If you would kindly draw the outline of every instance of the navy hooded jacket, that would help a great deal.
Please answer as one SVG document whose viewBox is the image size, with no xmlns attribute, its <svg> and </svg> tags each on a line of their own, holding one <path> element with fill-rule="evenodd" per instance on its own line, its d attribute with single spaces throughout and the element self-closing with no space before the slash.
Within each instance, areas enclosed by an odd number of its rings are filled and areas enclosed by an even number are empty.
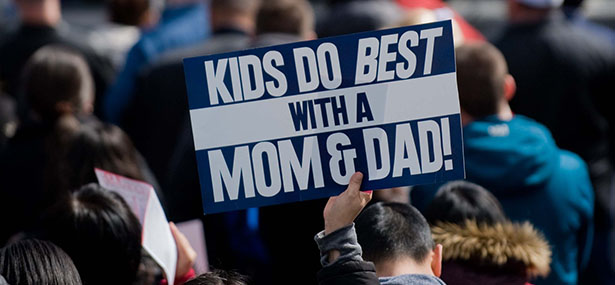
<svg viewBox="0 0 615 285">
<path fill-rule="evenodd" d="M 543 232 L 552 248 L 551 272 L 547 279 L 535 280 L 534 284 L 577 284 L 578 274 L 585 265 L 589 257 L 593 232 L 592 218 L 594 201 L 593 192 L 586 165 L 576 154 L 559 149 L 556 145 L 549 131 L 542 125 L 524 116 L 518 115 L 509 121 L 503 121 L 493 115 L 471 123 L 463 128 L 466 180 L 479 184 L 492 192 L 499 200 L 509 218 L 514 221 L 530 221 L 535 227 Z M 439 185 L 417 186 L 411 192 L 411 202 L 420 210 L 424 210 L 434 197 Z"/>
</svg>

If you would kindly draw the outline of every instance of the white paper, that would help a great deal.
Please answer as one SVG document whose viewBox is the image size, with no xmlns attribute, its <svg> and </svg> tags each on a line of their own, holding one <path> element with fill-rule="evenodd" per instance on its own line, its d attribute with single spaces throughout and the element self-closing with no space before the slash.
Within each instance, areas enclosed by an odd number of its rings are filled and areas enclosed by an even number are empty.
<svg viewBox="0 0 615 285">
<path fill-rule="evenodd" d="M 105 188 L 121 195 L 138 218 L 142 226 L 142 246 L 159 265 L 165 273 L 169 285 L 173 285 L 175 277 L 175 273 L 177 261 L 177 248 L 164 212 L 157 196 L 152 186 L 144 182 L 131 179 L 96 168 L 95 172 L 100 185 Z"/>
</svg>

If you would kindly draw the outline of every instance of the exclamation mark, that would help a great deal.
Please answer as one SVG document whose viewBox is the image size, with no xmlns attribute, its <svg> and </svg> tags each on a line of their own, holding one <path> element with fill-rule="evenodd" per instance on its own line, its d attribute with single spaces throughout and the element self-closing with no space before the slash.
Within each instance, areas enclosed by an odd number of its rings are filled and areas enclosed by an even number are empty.
<svg viewBox="0 0 615 285">
<path fill-rule="evenodd" d="M 445 156 L 449 156 L 452 154 L 451 147 L 450 136 L 450 132 L 449 119 L 447 118 L 442 118 L 441 121 L 441 130 L 442 134 L 441 135 L 442 139 L 443 155 Z M 446 159 L 444 162 L 445 169 L 446 171 L 454 169 L 453 168 L 453 160 L 451 159 Z"/>
</svg>

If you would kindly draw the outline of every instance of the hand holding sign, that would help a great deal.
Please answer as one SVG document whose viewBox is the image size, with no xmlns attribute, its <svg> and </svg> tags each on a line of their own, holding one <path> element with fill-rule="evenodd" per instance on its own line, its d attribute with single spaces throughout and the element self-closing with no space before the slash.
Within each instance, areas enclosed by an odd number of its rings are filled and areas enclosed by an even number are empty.
<svg viewBox="0 0 615 285">
<path fill-rule="evenodd" d="M 372 199 L 372 191 L 361 192 L 360 189 L 363 177 L 362 173 L 356 171 L 351 178 L 347 189 L 339 195 L 337 196 L 330 197 L 326 205 L 323 213 L 325 226 L 325 235 L 330 233 L 343 227 L 351 224 L 365 206 Z"/>
</svg>

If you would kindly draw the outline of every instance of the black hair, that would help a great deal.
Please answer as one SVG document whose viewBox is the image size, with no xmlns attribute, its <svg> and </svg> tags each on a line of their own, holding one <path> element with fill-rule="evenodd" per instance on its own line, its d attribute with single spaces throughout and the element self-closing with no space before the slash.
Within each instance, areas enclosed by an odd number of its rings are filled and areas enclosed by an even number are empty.
<svg viewBox="0 0 615 285">
<path fill-rule="evenodd" d="M 48 45 L 37 50 L 29 59 L 24 68 L 22 80 L 23 95 L 29 107 L 45 121 L 55 121 L 58 117 L 62 115 L 62 110 L 59 110 L 57 104 L 61 102 L 69 103 L 72 106 L 74 114 L 80 112 L 88 100 L 93 100 L 94 93 L 92 76 L 90 72 L 89 67 L 81 54 L 67 47 L 56 45 Z"/>
<path fill-rule="evenodd" d="M 498 200 L 488 191 L 479 185 L 470 182 L 462 181 L 453 181 L 442 186 L 438 191 L 434 199 L 426 210 L 425 215 L 430 224 L 434 224 L 438 222 L 446 222 L 458 224 L 463 224 L 467 220 L 475 220 L 476 222 L 490 225 L 506 221 L 506 217 Z"/>
<path fill-rule="evenodd" d="M 7 283 L 15 285 L 36 285 L 40 284 L 51 285 L 81 285 L 82 283 L 76 268 L 69 256 L 61 249 L 52 243 L 47 241 L 32 239 L 25 239 L 8 245 L 4 248 L 0 249 L 0 275 L 5 277 Z M 2 282 L 0 278 L 0 284 L 7 284 Z"/>
<path fill-rule="evenodd" d="M 122 197 L 115 193 L 105 189 L 96 183 L 92 183 L 84 186 L 74 193 L 66 204 L 59 206 L 51 212 L 44 224 L 47 237 L 67 252 L 74 262 L 85 284 L 131 284 L 135 279 L 141 256 L 141 226 L 138 220 Z"/>
<path fill-rule="evenodd" d="M 504 99 L 504 89 L 505 79 L 508 72 L 507 66 L 504 57 L 499 50 L 489 43 L 468 43 L 456 48 L 457 80 L 461 110 L 475 118 L 480 118 L 495 114 L 499 111 L 500 102 Z"/>
<path fill-rule="evenodd" d="M 355 221 L 355 226 L 359 243 L 363 250 L 363 257 L 367 260 L 377 263 L 387 260 L 403 256 L 409 257 L 418 263 L 423 262 L 434 248 L 435 244 L 432 238 L 429 226 L 427 222 L 420 212 L 412 206 L 407 204 L 390 202 L 380 202 L 372 205 L 367 208 L 359 215 Z"/>
<path fill-rule="evenodd" d="M 184 285 L 247 285 L 247 278 L 239 273 L 232 271 L 227 271 L 218 269 L 214 269 L 216 270 L 202 274 L 191 280 L 187 281 Z"/>
</svg>

